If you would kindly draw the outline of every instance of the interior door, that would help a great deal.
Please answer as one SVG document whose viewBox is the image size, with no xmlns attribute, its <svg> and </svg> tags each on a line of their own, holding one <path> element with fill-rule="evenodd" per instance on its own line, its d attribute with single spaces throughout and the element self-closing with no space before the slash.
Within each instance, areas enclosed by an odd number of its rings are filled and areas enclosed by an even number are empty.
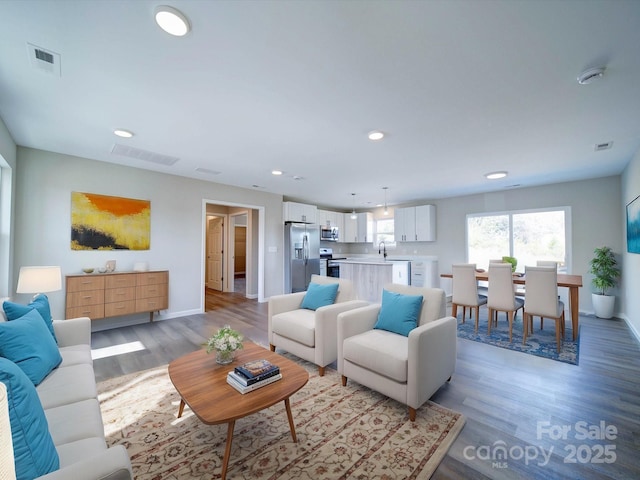
<svg viewBox="0 0 640 480">
<path fill-rule="evenodd" d="M 214 217 L 209 222 L 207 245 L 207 271 L 208 273 L 207 286 L 212 289 L 219 291 L 223 291 L 223 256 L 224 244 L 223 240 L 224 222 L 223 217 Z"/>
</svg>

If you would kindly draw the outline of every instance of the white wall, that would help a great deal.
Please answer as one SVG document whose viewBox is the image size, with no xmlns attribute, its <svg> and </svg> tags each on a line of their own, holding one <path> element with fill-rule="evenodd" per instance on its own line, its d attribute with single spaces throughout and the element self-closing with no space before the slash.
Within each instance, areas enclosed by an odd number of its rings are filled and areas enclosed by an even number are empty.
<svg viewBox="0 0 640 480">
<path fill-rule="evenodd" d="M 452 264 L 466 261 L 465 231 L 467 214 L 474 213 L 570 206 L 572 211 L 572 273 L 583 275 L 583 286 L 580 290 L 580 312 L 593 313 L 588 265 L 594 249 L 599 246 L 608 245 L 617 253 L 622 252 L 624 244 L 621 232 L 623 227 L 620 213 L 623 206 L 621 200 L 621 176 L 614 176 L 589 180 L 548 185 L 539 187 L 513 189 L 497 192 L 421 202 L 436 205 L 437 229 L 437 240 L 433 242 L 400 243 L 392 255 L 433 255 L 438 257 L 440 273 L 450 273 Z M 378 249 L 351 244 L 349 248 L 349 253 L 365 253 L 365 247 L 372 253 Z M 623 304 L 619 297 L 615 312 L 619 312 Z M 620 289 L 611 292 L 623 297 L 625 293 Z M 443 280 L 442 287 L 449 290 L 447 280 Z"/>
<path fill-rule="evenodd" d="M 623 310 L 626 314 L 625 318 L 640 341 L 640 295 L 637 294 L 640 290 L 640 254 L 628 253 L 626 250 L 626 205 L 634 199 L 640 194 L 640 149 L 629 164 L 623 173 L 622 178 L 622 204 L 625 209 L 622 215 L 625 223 L 623 225 L 622 233 L 624 241 L 624 246 L 622 256 L 623 302 Z"/>
<path fill-rule="evenodd" d="M 65 274 L 78 274 L 84 266 L 100 266 L 110 259 L 117 260 L 117 270 L 131 270 L 134 261 L 146 261 L 151 269 L 166 269 L 170 271 L 169 308 L 164 316 L 168 318 L 202 311 L 204 267 L 203 263 L 204 239 L 203 201 L 226 204 L 232 203 L 264 208 L 264 270 L 270 272 L 268 281 L 264 282 L 264 297 L 281 293 L 283 284 L 282 267 L 283 259 L 282 196 L 191 179 L 27 148 L 19 147 L 17 157 L 16 214 L 14 254 L 15 265 L 61 265 Z M 149 251 L 73 251 L 70 247 L 70 194 L 74 191 L 151 200 L 151 246 Z M 53 317 L 64 318 L 64 292 L 55 292 L 50 295 Z M 277 246 L 277 253 L 269 253 L 267 246 Z M 17 274 L 13 278 L 12 293 L 17 281 Z"/>
<path fill-rule="evenodd" d="M 1 168 L 0 183 L 0 298 L 10 296 L 11 288 L 11 279 L 13 276 L 13 261 L 11 249 L 13 234 L 12 236 L 14 214 L 13 201 L 15 186 L 15 171 L 17 147 L 1 117 L 0 120 L 0 170 Z"/>
</svg>

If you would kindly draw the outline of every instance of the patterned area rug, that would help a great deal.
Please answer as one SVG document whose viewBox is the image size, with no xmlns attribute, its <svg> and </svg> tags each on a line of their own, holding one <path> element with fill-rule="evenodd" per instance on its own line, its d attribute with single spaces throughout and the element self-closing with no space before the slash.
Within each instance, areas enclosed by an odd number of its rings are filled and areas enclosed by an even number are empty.
<svg viewBox="0 0 640 480">
<path fill-rule="evenodd" d="M 566 320 L 565 329 L 565 335 L 560 352 L 558 354 L 555 333 L 555 320 L 545 319 L 544 328 L 540 330 L 540 317 L 534 317 L 533 326 L 533 334 L 528 334 L 526 344 L 522 344 L 523 336 L 522 311 L 520 310 L 515 318 L 513 328 L 513 341 L 509 342 L 509 325 L 505 313 L 499 313 L 498 327 L 492 327 L 491 335 L 487 335 L 488 326 L 487 322 L 488 312 L 483 306 L 480 311 L 478 334 L 475 333 L 475 316 L 462 323 L 462 310 L 458 309 L 458 337 L 554 360 L 577 365 L 579 361 L 579 334 L 576 341 L 572 341 L 572 330 L 570 318 Z"/>
<path fill-rule="evenodd" d="M 429 478 L 445 455 L 465 423 L 462 415 L 430 402 L 419 409 L 416 422 L 409 422 L 406 406 L 352 382 L 342 388 L 338 373 L 329 368 L 324 377 L 318 377 L 316 368 L 297 359 L 310 372 L 310 379 L 307 385 L 290 398 L 298 442 L 293 444 L 283 403 L 236 421 L 227 479 L 340 479 L 353 478 L 408 479 Z M 174 480 L 219 478 L 226 440 L 227 425 L 204 426 L 187 406 L 182 418 L 177 418 L 179 397 L 170 381 L 166 366 L 98 383 L 98 388 L 108 445 L 123 444 L 128 449 L 136 480 Z"/>
</svg>

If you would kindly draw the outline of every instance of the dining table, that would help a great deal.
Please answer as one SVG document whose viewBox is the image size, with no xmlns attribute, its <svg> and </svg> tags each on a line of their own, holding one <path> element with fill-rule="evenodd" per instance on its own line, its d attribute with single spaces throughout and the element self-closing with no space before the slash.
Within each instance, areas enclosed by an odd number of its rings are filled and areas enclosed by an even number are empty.
<svg viewBox="0 0 640 480">
<path fill-rule="evenodd" d="M 558 287 L 565 287 L 569 289 L 569 307 L 572 325 L 573 342 L 577 340 L 579 321 L 579 288 L 583 286 L 583 282 L 582 275 L 568 274 L 562 274 L 558 273 L 557 278 L 557 283 Z M 520 273 L 513 273 L 513 283 L 519 285 L 525 285 L 526 281 L 525 275 Z M 488 272 L 483 270 L 476 270 L 476 279 L 479 281 L 489 281 Z M 453 278 L 452 273 L 444 273 L 440 275 L 443 278 Z"/>
</svg>

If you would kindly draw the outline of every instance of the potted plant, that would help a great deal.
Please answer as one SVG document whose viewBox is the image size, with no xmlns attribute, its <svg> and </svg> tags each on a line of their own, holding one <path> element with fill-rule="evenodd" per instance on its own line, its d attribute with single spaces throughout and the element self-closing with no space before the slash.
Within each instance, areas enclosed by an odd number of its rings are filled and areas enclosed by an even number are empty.
<svg viewBox="0 0 640 480">
<path fill-rule="evenodd" d="M 603 246 L 594 250 L 594 256 L 590 263 L 590 268 L 589 273 L 595 275 L 591 282 L 596 291 L 592 295 L 592 301 L 595 313 L 597 317 L 607 319 L 612 317 L 614 310 L 615 296 L 607 295 L 608 290 L 616 286 L 620 273 L 615 256 L 610 247 Z"/>
<path fill-rule="evenodd" d="M 206 346 L 207 353 L 216 352 L 216 362 L 220 364 L 230 364 L 234 359 L 235 355 L 235 351 L 243 348 L 243 335 L 232 329 L 229 325 L 225 325 L 223 328 L 219 329 L 217 333 L 208 339 Z"/>
<path fill-rule="evenodd" d="M 503 256 L 502 259 L 502 261 L 506 263 L 510 263 L 512 266 L 512 272 L 514 272 L 516 271 L 517 263 L 518 263 L 516 258 L 511 256 Z"/>
</svg>

